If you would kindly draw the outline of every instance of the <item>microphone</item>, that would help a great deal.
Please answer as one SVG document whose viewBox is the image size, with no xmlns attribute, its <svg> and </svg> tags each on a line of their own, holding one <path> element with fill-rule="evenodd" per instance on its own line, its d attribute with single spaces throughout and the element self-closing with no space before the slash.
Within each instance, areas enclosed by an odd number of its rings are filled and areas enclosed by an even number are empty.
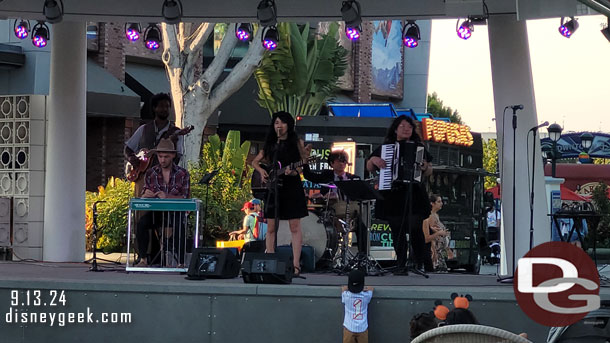
<svg viewBox="0 0 610 343">
<path fill-rule="evenodd" d="M 549 122 L 547 121 L 544 122 L 530 129 L 529 131 L 533 131 L 543 127 L 545 127 L 549 125 Z"/>
<path fill-rule="evenodd" d="M 515 111 L 516 110 L 523 110 L 524 108 L 525 107 L 521 104 L 517 105 L 508 106 L 511 108 L 511 109 Z"/>
<path fill-rule="evenodd" d="M 277 143 L 279 144 L 280 142 L 280 128 L 276 128 Z"/>
</svg>

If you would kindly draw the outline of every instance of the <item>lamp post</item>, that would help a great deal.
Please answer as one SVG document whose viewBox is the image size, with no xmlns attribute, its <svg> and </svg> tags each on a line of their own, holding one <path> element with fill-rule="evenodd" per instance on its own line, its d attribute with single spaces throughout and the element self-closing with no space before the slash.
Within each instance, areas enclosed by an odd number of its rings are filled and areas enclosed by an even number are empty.
<svg viewBox="0 0 610 343">
<path fill-rule="evenodd" d="M 551 162 L 552 164 L 552 177 L 555 178 L 556 176 L 556 160 L 561 157 L 561 153 L 557 151 L 557 143 L 561 137 L 562 129 L 558 124 L 554 123 L 548 127 L 548 131 L 549 137 L 553 143 L 552 148 Z"/>
<path fill-rule="evenodd" d="M 593 135 L 587 132 L 583 133 L 580 137 L 581 139 L 581 143 L 584 150 L 588 153 L 588 152 L 592 145 L 593 139 Z"/>
</svg>

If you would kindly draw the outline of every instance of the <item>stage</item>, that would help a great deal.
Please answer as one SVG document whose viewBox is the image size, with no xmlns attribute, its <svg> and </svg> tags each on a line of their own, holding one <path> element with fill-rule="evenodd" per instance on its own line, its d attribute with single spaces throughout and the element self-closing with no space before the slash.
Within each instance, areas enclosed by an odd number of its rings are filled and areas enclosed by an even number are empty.
<svg viewBox="0 0 610 343">
<path fill-rule="evenodd" d="M 171 338 L 178 343 L 189 342 L 335 342 L 341 341 L 343 309 L 340 299 L 340 286 L 346 283 L 347 277 L 331 273 L 305 273 L 306 279 L 294 279 L 290 285 L 244 284 L 241 278 L 192 281 L 177 273 L 126 273 L 123 265 L 101 273 L 89 272 L 89 264 L 70 263 L 10 262 L 0 262 L 0 305 L 3 317 L 0 325 L 3 342 L 36 342 L 54 340 L 61 342 L 126 342 L 131 341 L 166 342 Z M 435 299 L 440 299 L 451 308 L 449 295 L 453 292 L 473 295 L 471 309 L 482 324 L 494 326 L 515 332 L 527 332 L 533 342 L 545 342 L 548 329 L 534 323 L 525 316 L 516 303 L 512 285 L 497 283 L 494 266 L 483 266 L 481 275 L 457 274 L 431 274 L 429 279 L 414 275 L 404 276 L 387 275 L 367 277 L 366 284 L 375 287 L 373 300 L 369 308 L 370 339 L 374 342 L 409 342 L 409 321 L 416 313 L 432 310 Z M 37 319 L 37 323 L 19 323 L 18 314 L 26 313 L 28 320 Z M 601 287 L 602 299 L 610 299 L 610 287 Z M 73 323 L 69 322 L 69 313 L 75 313 Z M 84 322 L 78 322 L 80 312 Z"/>
</svg>

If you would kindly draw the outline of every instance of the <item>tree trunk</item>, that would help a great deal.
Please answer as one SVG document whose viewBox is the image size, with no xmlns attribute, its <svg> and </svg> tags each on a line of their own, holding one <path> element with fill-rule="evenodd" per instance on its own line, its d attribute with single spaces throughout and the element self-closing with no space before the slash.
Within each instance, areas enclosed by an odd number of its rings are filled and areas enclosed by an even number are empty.
<svg viewBox="0 0 610 343">
<path fill-rule="evenodd" d="M 185 30 L 184 24 L 174 25 L 168 25 L 164 23 L 162 26 L 164 46 L 163 61 L 165 65 L 170 84 L 176 119 L 176 125 L 183 128 L 192 125 L 196 128 L 184 138 L 184 162 L 194 162 L 199 159 L 205 125 L 213 112 L 231 95 L 241 88 L 259 64 L 264 52 L 261 42 L 261 29 L 254 36 L 247 53 L 222 82 L 215 86 L 225 67 L 237 42 L 234 24 L 229 26 L 220 48 L 213 61 L 204 73 L 200 75 L 196 72 L 202 51 L 203 45 L 214 29 L 214 24 L 204 23 L 200 25 L 192 32 L 188 25 Z"/>
</svg>

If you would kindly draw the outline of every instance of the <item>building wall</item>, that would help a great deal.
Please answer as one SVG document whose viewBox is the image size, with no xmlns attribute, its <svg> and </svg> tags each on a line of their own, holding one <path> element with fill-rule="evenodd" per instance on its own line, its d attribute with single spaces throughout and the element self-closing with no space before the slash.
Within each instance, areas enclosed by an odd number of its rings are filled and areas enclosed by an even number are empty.
<svg viewBox="0 0 610 343">
<path fill-rule="evenodd" d="M 125 119 L 121 118 L 102 118 L 90 117 L 87 121 L 87 137 L 86 186 L 88 191 L 97 191 L 98 185 L 105 185 L 110 177 L 124 177 L 124 161 L 123 152 L 125 132 Z"/>
</svg>

